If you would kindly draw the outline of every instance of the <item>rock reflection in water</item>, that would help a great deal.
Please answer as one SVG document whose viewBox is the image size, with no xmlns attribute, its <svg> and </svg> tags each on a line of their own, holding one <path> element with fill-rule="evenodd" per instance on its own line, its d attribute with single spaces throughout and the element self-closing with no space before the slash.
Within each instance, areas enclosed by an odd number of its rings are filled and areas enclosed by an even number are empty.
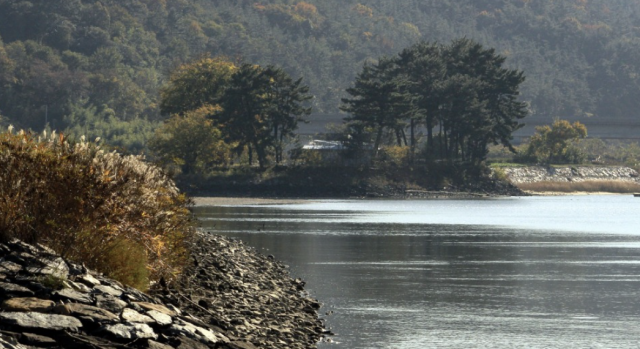
<svg viewBox="0 0 640 349">
<path fill-rule="evenodd" d="M 331 209 L 318 206 L 196 208 L 197 215 L 203 219 L 203 228 L 236 237 L 290 264 L 292 275 L 306 279 L 309 292 L 325 304 L 322 312 L 335 311 L 326 321 L 338 335 L 333 338 L 339 344 L 320 344 L 324 348 L 637 348 L 640 335 L 640 307 L 637 301 L 640 291 L 640 230 L 636 230 L 637 220 L 630 212 L 639 212 L 640 201 L 617 196 L 577 198 L 543 198 L 482 202 L 336 202 Z M 476 218 L 487 206 L 505 208 L 492 219 Z M 544 212 L 548 220 L 537 225 L 518 215 L 525 215 L 528 209 L 535 216 Z M 453 216 L 436 218 L 433 224 L 425 217 L 429 212 Z M 608 231 L 594 221 L 618 221 Z M 453 224 L 456 216 L 463 217 L 464 225 Z"/>
</svg>

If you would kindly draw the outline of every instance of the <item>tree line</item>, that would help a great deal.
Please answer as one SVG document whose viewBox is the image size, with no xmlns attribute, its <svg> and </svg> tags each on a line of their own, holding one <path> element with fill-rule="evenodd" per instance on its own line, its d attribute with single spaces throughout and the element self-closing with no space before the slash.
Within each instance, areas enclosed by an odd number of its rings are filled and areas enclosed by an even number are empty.
<svg viewBox="0 0 640 349">
<path fill-rule="evenodd" d="M 213 165 L 229 164 L 233 153 L 238 155 L 246 150 L 249 164 L 253 163 L 254 153 L 261 169 L 268 165 L 269 158 L 273 156 L 277 164 L 282 163 L 285 145 L 295 134 L 299 122 L 303 122 L 312 111 L 306 104 L 313 97 L 308 94 L 309 88 L 302 84 L 302 78 L 295 80 L 280 68 L 273 66 L 263 67 L 247 63 L 235 64 L 220 58 L 206 58 L 181 66 L 172 74 L 169 82 L 161 91 L 160 109 L 164 114 L 171 115 L 171 119 L 158 129 L 149 146 L 158 153 L 164 162 L 182 166 L 182 173 L 188 174 L 197 169 L 202 170 Z"/>
<path fill-rule="evenodd" d="M 286 0 L 242 1 L 220 0 L 167 1 L 161 0 L 0 0 L 0 116 L 0 122 L 39 131 L 46 126 L 74 134 L 83 133 L 138 152 L 143 150 L 162 119 L 159 91 L 175 68 L 205 54 L 226 56 L 263 66 L 276 65 L 292 76 L 304 76 L 316 113 L 337 113 L 342 99 L 365 62 L 393 54 L 420 41 L 445 42 L 461 37 L 471 38 L 505 57 L 505 68 L 527 71 L 528 79 L 520 85 L 522 100 L 529 102 L 530 115 L 551 120 L 555 117 L 634 117 L 640 102 L 635 96 L 640 84 L 640 33 L 637 29 L 640 3 L 633 0 L 502 1 L 490 0 L 409 0 L 398 2 L 383 0 L 308 1 Z"/>
<path fill-rule="evenodd" d="M 420 128 L 426 129 L 426 155 L 429 160 L 461 161 L 478 164 L 486 158 L 489 144 L 500 144 L 513 150 L 511 143 L 512 133 L 523 126 L 519 121 L 527 115 L 526 103 L 518 100 L 520 86 L 525 79 L 522 71 L 504 68 L 505 58 L 469 39 L 458 39 L 447 45 L 421 42 L 404 50 L 395 57 L 379 59 L 376 63 L 366 64 L 356 78 L 354 86 L 346 90 L 351 97 L 343 99 L 342 110 L 351 114 L 345 120 L 349 135 L 348 140 L 352 147 L 362 148 L 367 144 L 372 144 L 375 157 L 386 134 L 399 146 L 409 146 L 412 160 L 418 143 L 417 133 Z"/>
</svg>

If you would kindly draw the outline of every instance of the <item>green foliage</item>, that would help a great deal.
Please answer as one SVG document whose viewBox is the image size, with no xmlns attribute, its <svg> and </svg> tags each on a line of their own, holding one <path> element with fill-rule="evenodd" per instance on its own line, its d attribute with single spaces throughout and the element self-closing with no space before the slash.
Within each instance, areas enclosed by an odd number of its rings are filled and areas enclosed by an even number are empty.
<svg viewBox="0 0 640 349">
<path fill-rule="evenodd" d="M 273 66 L 263 67 L 247 64 L 243 64 L 232 77 L 222 101 L 221 121 L 227 137 L 232 141 L 238 142 L 241 147 L 249 147 L 249 164 L 252 160 L 252 155 L 255 150 L 261 169 L 265 167 L 272 150 L 275 150 L 275 156 L 277 164 L 281 161 L 285 142 L 293 136 L 299 122 L 304 121 L 304 117 L 310 114 L 311 110 L 302 105 L 311 98 L 308 94 L 308 87 L 301 84 L 302 78 L 294 81 L 282 70 Z"/>
<path fill-rule="evenodd" d="M 576 145 L 594 164 L 615 165 L 625 165 L 636 169 L 640 168 L 640 146 L 637 142 L 605 141 L 598 139 L 589 138 L 581 141 Z"/>
<path fill-rule="evenodd" d="M 511 148 L 511 133 L 523 126 L 517 121 L 527 115 L 525 104 L 517 100 L 520 85 L 524 80 L 523 72 L 502 68 L 505 58 L 497 55 L 493 49 L 485 49 L 479 44 L 467 39 L 454 40 L 450 45 L 438 45 L 421 42 L 405 50 L 394 59 L 382 58 L 377 64 L 365 66 L 357 78 L 353 88 L 346 89 L 353 98 L 343 100 L 343 110 L 352 114 L 344 120 L 354 130 L 352 139 L 361 139 L 356 133 L 371 130 L 375 132 L 373 148 L 376 155 L 386 132 L 390 134 L 398 146 L 408 145 L 412 158 L 417 144 L 416 130 L 421 123 L 427 130 L 426 151 L 429 159 L 458 160 L 478 164 L 486 158 L 489 143 L 498 144 Z M 433 133 L 437 124 L 439 132 L 437 144 Z M 408 141 L 405 130 L 410 131 Z"/>
<path fill-rule="evenodd" d="M 493 168 L 492 169 L 492 175 L 495 180 L 502 182 L 507 182 L 510 180 L 509 179 L 506 173 L 503 168 L 497 167 Z"/>
<path fill-rule="evenodd" d="M 183 114 L 188 111 L 196 110 L 202 107 L 213 107 L 219 105 L 225 89 L 228 85 L 232 75 L 238 68 L 232 63 L 220 58 L 204 58 L 191 63 L 180 66 L 172 73 L 168 83 L 162 88 L 160 93 L 161 97 L 160 108 L 163 114 Z"/>
<path fill-rule="evenodd" d="M 312 98 L 307 94 L 309 90 L 307 86 L 302 85 L 302 79 L 294 80 L 281 69 L 272 66 L 262 67 L 245 63 L 238 67 L 221 59 L 204 58 L 192 63 L 178 67 L 161 93 L 161 109 L 165 112 L 180 115 L 195 111 L 203 117 L 197 122 L 204 123 L 204 117 L 209 117 L 213 122 L 207 128 L 216 128 L 216 134 L 207 131 L 214 138 L 223 137 L 229 144 L 233 143 L 236 149 L 248 149 L 249 163 L 252 162 L 253 151 L 257 154 L 260 167 L 264 167 L 273 153 L 277 164 L 283 160 L 283 151 L 288 141 L 295 136 L 294 132 L 297 128 L 298 122 L 305 122 L 304 117 L 310 114 L 311 109 L 302 105 Z M 160 134 L 176 133 L 177 120 L 166 125 L 172 131 L 160 130 L 155 139 L 163 139 L 162 144 L 156 142 L 152 145 L 167 164 L 167 158 L 175 158 L 174 164 L 180 164 L 187 173 L 192 170 L 189 166 L 209 166 L 213 163 L 228 163 L 227 156 L 215 155 L 228 153 L 228 146 L 211 138 L 206 141 L 199 137 L 188 145 L 169 144 L 189 136 L 171 138 Z M 210 146 L 195 153 L 187 158 L 187 154 L 195 149 L 193 144 L 203 144 L 209 142 L 213 142 Z M 168 148 L 181 148 L 179 156 Z M 188 164 L 192 161 L 205 161 L 200 164 Z M 208 156 L 214 161 L 204 160 Z M 219 151 L 215 147 L 221 147 Z"/>
<path fill-rule="evenodd" d="M 115 111 L 105 105 L 100 108 L 90 105 L 71 105 L 69 114 L 63 118 L 64 122 L 69 125 L 63 132 L 65 134 L 74 139 L 78 139 L 82 136 L 94 140 L 99 138 L 105 143 L 112 147 L 122 149 L 131 153 L 139 153 L 147 147 L 147 142 L 153 136 L 156 129 L 160 123 L 156 121 L 151 121 L 140 118 L 136 118 L 129 120 L 124 120 L 116 116 Z"/>
<path fill-rule="evenodd" d="M 585 156 L 575 144 L 579 140 L 587 137 L 587 128 L 581 122 L 575 122 L 572 124 L 565 120 L 556 120 L 552 126 L 544 126 L 536 127 L 536 132 L 530 139 L 518 159 L 522 161 L 538 163 L 540 162 L 549 164 L 554 163 L 575 164 L 584 162 Z"/>
<path fill-rule="evenodd" d="M 39 277 L 38 279 L 39 283 L 46 287 L 50 288 L 54 290 L 60 290 L 64 288 L 64 283 L 65 279 L 58 277 L 54 275 L 48 274 L 49 275 L 44 275 Z"/>
<path fill-rule="evenodd" d="M 640 33 L 637 28 L 640 2 L 627 0 L 508 1 L 446 0 L 411 0 L 391 2 L 387 0 L 303 1 L 272 0 L 259 2 L 212 1 L 86 0 L 0 0 L 0 111 L 12 124 L 35 130 L 49 126 L 59 130 L 77 128 L 70 116 L 78 104 L 110 110 L 121 122 L 156 121 L 161 118 L 160 87 L 170 79 L 166 74 L 182 64 L 207 55 L 221 55 L 265 66 L 276 65 L 292 76 L 303 76 L 314 99 L 314 110 L 325 113 L 337 113 L 346 87 L 350 86 L 365 63 L 379 57 L 394 55 L 401 47 L 409 47 L 419 41 L 446 42 L 459 37 L 472 38 L 505 58 L 504 67 L 526 71 L 528 79 L 521 84 L 522 100 L 528 102 L 531 114 L 549 120 L 556 115 L 631 118 L 640 107 L 636 92 L 640 86 Z M 469 89 L 478 82 L 458 78 L 448 89 L 461 88 L 463 98 L 472 99 Z M 437 65 L 422 62 L 414 67 L 422 69 L 423 82 L 439 71 Z M 136 144 L 133 150 L 139 152 L 141 141 L 113 140 L 119 146 L 130 141 Z M 167 104 L 166 115 L 177 111 Z"/>
<path fill-rule="evenodd" d="M 229 164 L 232 158 L 231 145 L 225 143 L 221 132 L 207 116 L 217 112 L 211 107 L 202 107 L 194 111 L 189 111 L 181 115 L 174 115 L 161 126 L 149 142 L 149 147 L 157 156 L 162 164 L 166 167 L 179 166 L 182 174 L 203 173 L 211 170 L 213 166 L 224 166 Z"/>
<path fill-rule="evenodd" d="M 110 277 L 135 288 L 145 291 L 149 288 L 150 272 L 147 267 L 149 261 L 144 247 L 140 243 L 124 238 L 117 238 L 105 248 L 105 259 L 110 262 L 103 264 L 101 271 Z"/>
<path fill-rule="evenodd" d="M 138 156 L 122 156 L 115 152 L 104 152 L 97 145 L 83 141 L 73 144 L 60 134 L 44 134 L 40 137 L 22 131 L 15 135 L 11 132 L 0 133 L 0 231 L 3 239 L 18 238 L 30 243 L 42 243 L 64 256 L 138 285 L 146 276 L 139 273 L 140 268 L 134 264 L 129 267 L 131 272 L 122 271 L 121 266 L 127 264 L 121 258 L 145 264 L 151 280 L 157 280 L 163 276 L 168 279 L 175 277 L 187 261 L 186 241 L 193 235 L 187 199 L 177 189 L 172 181 L 159 169 L 146 163 Z"/>
</svg>

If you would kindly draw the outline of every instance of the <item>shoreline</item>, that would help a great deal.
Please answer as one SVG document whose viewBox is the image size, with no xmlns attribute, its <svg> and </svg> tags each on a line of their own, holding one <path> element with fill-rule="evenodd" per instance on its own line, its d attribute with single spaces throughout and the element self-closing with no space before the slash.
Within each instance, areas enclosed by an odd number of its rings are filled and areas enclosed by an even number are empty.
<svg viewBox="0 0 640 349">
<path fill-rule="evenodd" d="M 308 203 L 319 199 L 315 198 L 274 198 L 252 197 L 192 197 L 195 206 L 229 206 L 252 205 L 284 205 Z"/>
<path fill-rule="evenodd" d="M 543 191 L 539 192 L 533 191 L 529 191 L 525 190 L 526 193 L 532 196 L 579 196 L 602 195 L 620 195 L 624 196 L 629 195 L 633 195 L 633 193 L 627 193 L 605 192 L 600 191 L 596 192 L 592 192 L 582 191 L 571 192 L 549 191 Z"/>
<path fill-rule="evenodd" d="M 275 198 L 253 197 L 225 197 L 213 196 L 211 197 L 192 197 L 195 206 L 233 206 L 256 205 L 285 205 L 306 204 L 320 201 L 331 200 L 373 200 L 398 199 L 396 198 L 325 198 L 321 199 L 312 197 L 306 198 Z M 603 195 L 633 195 L 633 193 L 595 192 L 578 191 L 574 192 L 544 191 L 540 192 L 532 191 L 523 191 L 529 196 L 580 196 Z M 435 200 L 458 199 L 478 199 L 478 196 L 467 196 L 461 197 L 451 196 L 446 193 L 442 193 L 438 196 L 423 198 L 402 198 L 398 200 Z M 487 196 L 483 198 L 518 197 L 523 196 Z"/>
</svg>

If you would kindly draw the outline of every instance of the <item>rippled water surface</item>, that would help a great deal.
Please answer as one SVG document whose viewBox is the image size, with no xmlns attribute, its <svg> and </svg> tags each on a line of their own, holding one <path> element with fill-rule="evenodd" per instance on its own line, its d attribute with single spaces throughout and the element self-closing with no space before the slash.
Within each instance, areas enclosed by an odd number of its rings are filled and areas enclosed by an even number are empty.
<svg viewBox="0 0 640 349">
<path fill-rule="evenodd" d="M 315 201 L 294 205 L 221 207 L 196 207 L 205 230 L 239 238 L 266 254 L 272 254 L 291 266 L 291 275 L 305 279 L 310 293 L 324 303 L 323 312 L 334 311 L 323 318 L 336 334 L 333 343 L 319 344 L 323 348 L 640 348 L 640 199 L 629 196 L 540 197 L 484 200 L 381 201 Z"/>
</svg>

